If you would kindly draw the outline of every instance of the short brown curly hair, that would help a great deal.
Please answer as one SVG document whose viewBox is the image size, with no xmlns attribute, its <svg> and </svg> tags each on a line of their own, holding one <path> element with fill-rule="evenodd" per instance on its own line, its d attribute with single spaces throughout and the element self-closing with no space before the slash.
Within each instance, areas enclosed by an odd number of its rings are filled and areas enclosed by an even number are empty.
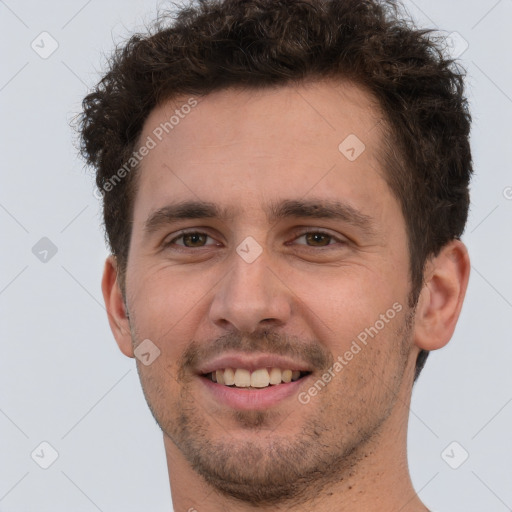
<svg viewBox="0 0 512 512">
<path fill-rule="evenodd" d="M 160 15 L 149 33 L 133 35 L 110 59 L 108 71 L 90 94 L 85 97 L 79 122 L 82 155 L 96 170 L 96 184 L 103 193 L 103 209 L 107 240 L 118 264 L 122 293 L 130 239 L 137 168 L 112 188 L 105 185 L 132 155 L 147 116 L 157 104 L 184 94 L 205 95 L 227 87 L 262 88 L 327 78 L 350 80 L 370 91 L 380 104 L 385 117 L 387 131 L 384 160 L 387 182 L 400 203 L 407 227 L 410 257 L 411 307 L 416 304 L 423 282 L 423 273 L 425 262 L 451 240 L 460 238 L 466 223 L 469 205 L 469 185 L 472 169 L 469 135 L 471 119 L 464 93 L 464 74 L 460 67 L 444 53 L 441 39 L 428 30 L 420 30 L 400 15 L 400 8 L 393 0 L 202 0 Z M 422 369 L 428 353 L 422 350 L 416 364 L 416 378 Z"/>
</svg>

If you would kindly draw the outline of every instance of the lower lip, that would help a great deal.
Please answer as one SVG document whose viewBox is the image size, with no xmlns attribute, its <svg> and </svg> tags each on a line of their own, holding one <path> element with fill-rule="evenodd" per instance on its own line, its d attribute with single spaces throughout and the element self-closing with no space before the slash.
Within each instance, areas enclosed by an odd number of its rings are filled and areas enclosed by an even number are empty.
<svg viewBox="0 0 512 512">
<path fill-rule="evenodd" d="M 205 377 L 200 377 L 200 379 L 217 401 L 233 409 L 244 410 L 263 410 L 276 405 L 293 395 L 297 395 L 304 382 L 310 376 L 305 376 L 299 380 L 266 387 L 267 388 L 255 389 L 230 387 L 216 383 Z"/>
</svg>

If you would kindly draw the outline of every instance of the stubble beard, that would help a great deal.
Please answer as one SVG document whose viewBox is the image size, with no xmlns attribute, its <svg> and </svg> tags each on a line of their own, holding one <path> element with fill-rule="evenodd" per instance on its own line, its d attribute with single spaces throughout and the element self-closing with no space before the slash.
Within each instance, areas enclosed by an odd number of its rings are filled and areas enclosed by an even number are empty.
<svg viewBox="0 0 512 512">
<path fill-rule="evenodd" d="M 185 378 L 178 380 L 181 385 L 179 396 L 171 403 L 165 399 L 161 385 L 150 380 L 139 370 L 145 396 L 151 412 L 165 435 L 178 449 L 193 469 L 214 489 L 223 496 L 256 506 L 270 506 L 281 504 L 296 506 L 312 501 L 326 488 L 341 483 L 356 472 L 360 462 L 366 458 L 378 442 L 383 425 L 393 410 L 406 368 L 412 330 L 411 315 L 405 315 L 403 323 L 395 331 L 396 346 L 394 376 L 388 383 L 375 382 L 375 373 L 368 375 L 368 380 L 385 391 L 383 396 L 373 397 L 372 401 L 360 400 L 355 386 L 360 383 L 352 379 L 352 397 L 342 384 L 330 395 L 315 397 L 323 401 L 303 421 L 299 431 L 289 437 L 279 431 L 279 425 L 287 420 L 274 411 L 231 411 L 230 424 L 237 424 L 237 439 L 240 439 L 240 428 L 247 432 L 247 440 L 236 441 L 217 419 L 209 417 L 201 406 L 197 406 L 193 396 L 188 390 L 189 381 Z M 292 414 L 303 414 L 305 405 L 298 405 Z M 212 439 L 212 429 L 222 434 Z M 344 414 L 339 414 L 341 402 Z M 329 393 L 329 384 L 323 393 Z M 343 378 L 338 375 L 334 380 Z"/>
</svg>

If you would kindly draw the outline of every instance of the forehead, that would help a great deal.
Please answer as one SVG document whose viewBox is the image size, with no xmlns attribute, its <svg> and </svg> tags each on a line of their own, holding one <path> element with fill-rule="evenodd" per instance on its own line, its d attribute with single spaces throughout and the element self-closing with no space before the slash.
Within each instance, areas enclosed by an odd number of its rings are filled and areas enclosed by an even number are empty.
<svg viewBox="0 0 512 512">
<path fill-rule="evenodd" d="M 151 140 L 151 149 L 141 162 L 135 210 L 146 210 L 151 205 L 163 204 L 174 198 L 235 202 L 248 192 L 240 207 L 255 207 L 260 199 L 277 199 L 285 193 L 287 198 L 301 198 L 311 192 L 333 198 L 341 193 L 363 202 L 371 201 L 377 204 L 385 184 L 379 158 L 382 136 L 382 114 L 375 99 L 361 88 L 350 83 L 323 82 L 258 89 L 225 89 L 203 97 L 183 96 L 166 102 L 156 107 L 145 122 L 140 141 L 145 143 Z"/>
</svg>

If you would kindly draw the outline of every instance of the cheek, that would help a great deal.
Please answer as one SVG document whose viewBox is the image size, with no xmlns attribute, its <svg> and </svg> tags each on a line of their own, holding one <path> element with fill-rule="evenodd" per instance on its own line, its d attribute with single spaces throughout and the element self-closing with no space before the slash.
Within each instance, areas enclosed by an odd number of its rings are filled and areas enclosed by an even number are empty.
<svg viewBox="0 0 512 512">
<path fill-rule="evenodd" d="M 389 278 L 389 273 L 376 271 L 360 266 L 334 268 L 331 272 L 320 271 L 293 275 L 289 273 L 286 279 L 293 284 L 293 291 L 297 298 L 296 303 L 299 309 L 297 313 L 311 326 L 315 326 L 315 333 L 319 340 L 324 341 L 335 357 L 345 352 L 352 341 L 361 334 L 360 338 L 364 340 L 365 332 L 370 328 L 373 333 L 376 322 L 379 331 L 397 324 L 391 321 L 397 314 L 396 308 L 405 310 L 404 293 Z M 393 309 L 394 303 L 399 304 Z M 381 319 L 382 314 L 385 318 Z"/>
<path fill-rule="evenodd" d="M 365 320 L 362 316 L 353 318 L 348 329 L 340 322 L 339 331 L 325 338 L 333 355 L 334 361 L 330 376 L 323 374 L 332 381 L 332 393 L 324 398 L 331 400 L 341 400 L 345 409 L 354 409 L 354 414 L 362 414 L 370 409 L 382 415 L 391 405 L 400 385 L 408 359 L 408 350 L 411 332 L 405 319 L 407 309 L 396 301 L 391 307 L 383 309 L 377 316 L 370 312 Z"/>
<path fill-rule="evenodd" d="M 156 340 L 173 340 L 173 346 L 177 346 L 174 342 L 188 342 L 193 333 L 189 330 L 198 322 L 191 322 L 198 314 L 204 312 L 205 302 L 205 293 L 214 286 L 215 280 L 210 285 L 202 272 L 192 273 L 188 272 L 186 276 L 167 265 L 161 265 L 145 269 L 141 267 L 132 273 L 132 279 L 127 288 L 132 308 L 137 311 L 138 335 Z"/>
</svg>

